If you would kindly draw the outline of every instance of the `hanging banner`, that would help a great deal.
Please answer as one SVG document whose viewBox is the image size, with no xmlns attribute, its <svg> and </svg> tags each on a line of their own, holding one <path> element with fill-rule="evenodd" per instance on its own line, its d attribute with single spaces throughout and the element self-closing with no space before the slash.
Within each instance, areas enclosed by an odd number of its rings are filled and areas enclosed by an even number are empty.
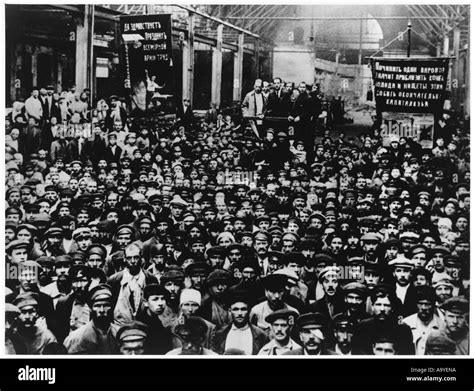
<svg viewBox="0 0 474 391">
<path fill-rule="evenodd" d="M 171 14 L 160 14 L 158 15 L 146 15 L 120 16 L 120 23 L 125 54 L 125 66 L 127 85 L 132 91 L 132 108 L 144 112 L 160 104 L 159 97 L 174 95 L 173 75 Z"/>
<path fill-rule="evenodd" d="M 385 112 L 436 113 L 443 109 L 449 65 L 449 58 L 428 58 L 424 59 L 400 58 L 371 58 L 371 66 L 375 92 L 376 111 Z"/>
</svg>

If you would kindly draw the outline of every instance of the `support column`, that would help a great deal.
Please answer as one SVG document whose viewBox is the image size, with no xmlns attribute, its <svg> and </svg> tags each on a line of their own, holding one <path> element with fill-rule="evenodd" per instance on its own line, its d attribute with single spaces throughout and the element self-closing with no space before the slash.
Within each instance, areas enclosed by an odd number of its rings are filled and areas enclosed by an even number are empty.
<svg viewBox="0 0 474 391">
<path fill-rule="evenodd" d="M 35 86 L 39 88 L 37 85 L 38 78 L 36 77 L 38 76 L 37 69 L 37 48 L 32 48 L 31 57 L 31 62 L 32 82 L 34 88 Z"/>
<path fill-rule="evenodd" d="M 222 72 L 222 51 L 223 29 L 223 25 L 219 25 L 217 29 L 217 41 L 216 48 L 213 48 L 212 65 L 212 76 L 211 99 L 212 103 L 215 103 L 217 107 L 220 107 L 221 101 L 221 94 Z"/>
<path fill-rule="evenodd" d="M 460 97 L 460 89 L 461 87 L 459 71 L 459 65 L 460 33 L 460 29 L 456 27 L 453 32 L 453 40 L 454 60 L 452 77 L 453 83 L 453 92 L 454 108 L 455 110 L 459 109 Z"/>
<path fill-rule="evenodd" d="M 242 90 L 243 68 L 244 44 L 244 34 L 240 33 L 238 40 L 238 51 L 234 55 L 234 72 L 233 95 L 233 101 L 240 101 L 242 98 Z"/>
<path fill-rule="evenodd" d="M 62 70 L 63 72 L 61 53 L 59 52 L 57 56 L 57 79 L 56 90 L 58 93 L 62 92 Z"/>
<path fill-rule="evenodd" d="M 92 63 L 93 57 L 92 53 L 93 47 L 93 19 L 94 5 L 88 4 L 84 6 L 84 15 L 76 19 L 76 56 L 75 79 L 75 83 L 78 91 L 81 91 L 85 88 L 91 88 L 92 76 Z"/>
<path fill-rule="evenodd" d="M 188 18 L 188 34 L 187 38 L 183 43 L 183 49 L 182 56 L 183 54 L 182 67 L 182 99 L 190 99 L 191 107 L 193 103 L 193 94 L 194 72 L 194 15 L 191 13 L 189 13 Z"/>
<path fill-rule="evenodd" d="M 471 43 L 469 42 L 468 41 L 467 48 L 466 58 L 465 71 L 466 76 L 465 79 L 464 102 L 464 115 L 466 116 L 470 116 L 470 47 Z M 470 36 L 470 25 L 468 25 L 468 36 Z"/>
<path fill-rule="evenodd" d="M 443 56 L 447 57 L 448 55 L 449 57 L 449 37 L 446 33 L 443 38 Z"/>
</svg>

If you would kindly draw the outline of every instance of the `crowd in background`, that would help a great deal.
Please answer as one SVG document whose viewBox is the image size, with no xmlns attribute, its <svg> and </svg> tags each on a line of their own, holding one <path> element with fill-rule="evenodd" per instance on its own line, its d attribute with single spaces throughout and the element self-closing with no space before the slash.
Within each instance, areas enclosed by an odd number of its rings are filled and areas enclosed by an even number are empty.
<svg viewBox="0 0 474 391">
<path fill-rule="evenodd" d="M 414 139 L 393 135 L 385 144 L 379 120 L 364 133 L 348 135 L 342 128 L 328 126 L 322 94 L 317 85 L 285 83 L 277 77 L 271 82 L 256 80 L 253 90 L 245 95 L 239 115 L 222 113 L 214 105 L 201 117 L 194 114 L 188 98 L 178 104 L 176 118 L 132 118 L 117 95 L 91 106 L 89 90 L 57 93 L 52 86 L 33 90 L 26 102 L 15 102 L 6 119 L 6 348 L 8 354 L 148 354 L 253 355 L 468 354 L 469 318 L 470 123 L 449 110 L 435 119 L 433 147 L 426 148 Z M 73 133 L 66 130 L 82 125 L 90 124 L 90 132 Z"/>
</svg>

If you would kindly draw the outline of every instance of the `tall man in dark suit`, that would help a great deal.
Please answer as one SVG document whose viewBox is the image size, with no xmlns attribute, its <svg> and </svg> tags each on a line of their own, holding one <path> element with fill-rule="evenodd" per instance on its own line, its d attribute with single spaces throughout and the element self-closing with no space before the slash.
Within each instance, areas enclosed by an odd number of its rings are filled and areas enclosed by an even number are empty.
<svg viewBox="0 0 474 391">
<path fill-rule="evenodd" d="M 283 87 L 283 84 L 281 78 L 277 77 L 273 79 L 274 90 L 270 92 L 268 99 L 267 106 L 267 115 L 273 117 L 285 117 L 287 116 L 285 104 L 285 101 L 287 97 L 287 94 Z"/>
<path fill-rule="evenodd" d="M 122 149 L 121 147 L 117 145 L 117 133 L 115 132 L 110 132 L 108 135 L 108 145 L 105 149 L 104 156 L 104 160 L 105 158 L 107 162 L 114 162 L 118 164 L 119 164 L 122 153 Z"/>
<path fill-rule="evenodd" d="M 195 119 L 193 111 L 190 105 L 190 99 L 186 98 L 184 98 L 182 104 L 177 106 L 176 118 L 179 120 L 181 125 L 185 126 L 186 130 L 190 130 L 188 129 L 195 123 Z"/>
</svg>

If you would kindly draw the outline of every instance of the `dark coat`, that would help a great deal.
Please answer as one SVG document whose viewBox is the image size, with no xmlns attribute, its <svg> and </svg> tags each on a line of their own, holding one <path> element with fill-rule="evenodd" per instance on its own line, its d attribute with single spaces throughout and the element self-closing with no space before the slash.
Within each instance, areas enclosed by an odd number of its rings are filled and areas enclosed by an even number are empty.
<svg viewBox="0 0 474 391">
<path fill-rule="evenodd" d="M 74 299 L 74 295 L 71 293 L 66 296 L 60 297 L 57 303 L 54 316 L 55 317 L 54 328 L 52 331 L 56 337 L 59 343 L 62 343 L 69 333 L 70 329 L 70 318 L 72 310 Z"/>
<path fill-rule="evenodd" d="M 282 90 L 279 97 L 276 91 L 272 91 L 269 95 L 267 101 L 267 116 L 276 117 L 287 117 L 287 112 L 286 104 L 288 100 L 287 93 Z"/>
<path fill-rule="evenodd" d="M 117 145 L 115 151 L 115 153 L 112 152 L 112 148 L 109 146 L 108 145 L 105 149 L 104 156 L 104 160 L 105 158 L 107 162 L 114 162 L 118 164 L 120 161 L 120 160 L 122 153 L 122 148 Z"/>
<path fill-rule="evenodd" d="M 112 290 L 112 296 L 115 300 L 116 301 L 118 299 L 121 287 L 121 282 L 123 275 L 123 271 L 119 271 L 108 278 L 107 283 L 111 286 Z M 158 283 L 158 281 L 155 276 L 154 276 L 150 273 L 144 270 L 145 276 L 145 285 L 156 284 Z M 115 301 L 111 307 L 115 307 L 116 303 Z"/>
<path fill-rule="evenodd" d="M 148 331 L 147 346 L 147 354 L 155 354 L 162 355 L 173 349 L 173 336 L 170 330 L 166 329 L 163 325 L 161 321 L 158 317 L 153 317 L 147 314 L 146 310 L 142 310 L 137 313 L 136 320 L 141 322 L 145 324 L 149 327 Z"/>
<path fill-rule="evenodd" d="M 344 298 L 340 291 L 336 291 L 336 293 L 332 300 L 333 310 L 332 315 L 330 314 L 328 304 L 326 297 L 320 299 L 314 303 L 309 305 L 306 312 L 318 312 L 323 314 L 330 318 L 334 317 L 337 314 L 341 312 L 345 309 Z"/>
<path fill-rule="evenodd" d="M 225 351 L 225 346 L 227 337 L 232 327 L 233 323 L 232 323 L 225 328 L 221 330 L 216 332 L 211 342 L 211 349 L 219 354 L 223 354 Z M 260 350 L 263 346 L 269 342 L 268 336 L 263 330 L 256 326 L 250 325 L 251 330 L 253 339 L 253 344 L 252 355 L 257 355 Z"/>
<path fill-rule="evenodd" d="M 48 295 L 38 290 L 33 293 L 38 294 L 38 315 L 45 318 L 47 324 L 48 330 L 52 330 L 55 328 L 54 319 L 54 308 L 53 299 Z M 5 302 L 11 303 L 20 293 L 19 289 L 17 287 L 11 294 L 6 296 Z"/>
<path fill-rule="evenodd" d="M 187 127 L 194 124 L 195 120 L 195 117 L 192 109 L 189 105 L 184 111 L 184 108 L 182 104 L 178 104 L 180 105 L 177 105 L 176 115 L 177 119 L 179 119 L 181 124 Z"/>
<path fill-rule="evenodd" d="M 355 331 L 353 338 L 353 345 L 352 352 L 356 355 L 372 355 L 372 346 L 375 340 L 381 335 L 390 337 L 395 340 L 396 348 L 399 355 L 415 355 L 415 348 L 413 344 L 413 337 L 410 327 L 404 324 L 398 324 L 397 319 L 388 319 L 382 323 L 373 317 L 371 318 L 360 322 Z"/>
</svg>

